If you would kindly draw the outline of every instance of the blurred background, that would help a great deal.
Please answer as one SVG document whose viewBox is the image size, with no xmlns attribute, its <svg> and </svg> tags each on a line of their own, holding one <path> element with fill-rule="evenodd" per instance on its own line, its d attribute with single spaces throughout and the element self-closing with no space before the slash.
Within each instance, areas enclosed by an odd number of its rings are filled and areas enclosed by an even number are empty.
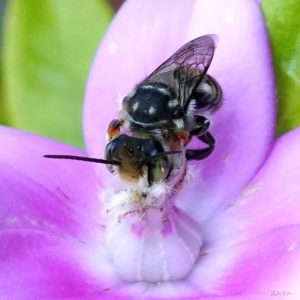
<svg viewBox="0 0 300 300">
<path fill-rule="evenodd" d="M 82 135 L 81 118 L 85 84 L 94 54 L 114 15 L 122 4 L 123 0 L 63 0 L 0 0 L 0 124 L 6 125 L 52 138 L 80 148 L 84 148 Z M 262 0 L 261 4 L 268 28 L 275 70 L 278 93 L 279 107 L 277 120 L 277 135 L 281 135 L 300 124 L 300 0 Z M 130 0 L 134 1 L 147 1 L 145 0 Z"/>
</svg>

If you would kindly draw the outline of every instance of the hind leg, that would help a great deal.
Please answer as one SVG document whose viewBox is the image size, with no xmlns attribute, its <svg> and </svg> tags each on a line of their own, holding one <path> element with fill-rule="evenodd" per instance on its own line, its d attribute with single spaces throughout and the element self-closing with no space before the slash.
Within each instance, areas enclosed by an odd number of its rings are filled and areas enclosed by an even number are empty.
<svg viewBox="0 0 300 300">
<path fill-rule="evenodd" d="M 186 152 L 186 159 L 189 160 L 201 160 L 207 158 L 213 151 L 215 147 L 215 140 L 213 136 L 209 133 L 208 129 L 210 125 L 210 120 L 203 116 L 195 116 L 196 124 L 195 128 L 189 133 L 193 136 L 197 136 L 198 139 L 208 145 L 208 147 L 201 149 L 187 149 Z"/>
<path fill-rule="evenodd" d="M 189 160 L 201 160 L 206 158 L 214 151 L 215 147 L 215 140 L 213 136 L 207 131 L 204 135 L 200 136 L 197 138 L 208 145 L 208 147 L 201 149 L 187 149 L 186 152 L 186 159 Z"/>
</svg>

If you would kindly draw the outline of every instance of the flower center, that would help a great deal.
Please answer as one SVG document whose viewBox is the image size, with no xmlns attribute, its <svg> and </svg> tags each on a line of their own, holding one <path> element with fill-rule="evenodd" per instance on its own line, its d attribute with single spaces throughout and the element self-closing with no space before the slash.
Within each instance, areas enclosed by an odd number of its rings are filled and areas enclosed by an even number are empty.
<svg viewBox="0 0 300 300">
<path fill-rule="evenodd" d="M 199 256 L 200 249 L 203 241 L 203 235 L 199 224 L 180 209 L 176 207 L 172 200 L 172 187 L 166 183 L 155 183 L 151 188 L 151 192 L 146 196 L 142 196 L 130 190 L 113 190 L 103 193 L 101 198 L 105 198 L 109 204 L 105 207 L 108 215 L 106 230 L 107 245 L 108 249 L 118 273 L 124 280 L 132 282 L 141 281 L 152 283 L 182 279 L 189 273 Z M 185 176 L 179 188 L 184 188 L 189 184 L 190 176 Z M 192 172 L 188 167 L 187 173 Z"/>
</svg>

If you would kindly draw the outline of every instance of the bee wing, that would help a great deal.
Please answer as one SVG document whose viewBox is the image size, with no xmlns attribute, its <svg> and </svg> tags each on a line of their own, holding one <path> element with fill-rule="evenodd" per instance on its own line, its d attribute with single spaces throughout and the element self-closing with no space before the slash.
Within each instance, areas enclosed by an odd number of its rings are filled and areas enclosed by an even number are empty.
<svg viewBox="0 0 300 300">
<path fill-rule="evenodd" d="M 218 38 L 216 35 L 206 35 L 197 38 L 189 42 L 182 47 L 167 60 L 162 64 L 151 74 L 150 74 L 142 84 L 150 82 L 161 82 L 166 84 L 173 88 L 177 94 L 182 107 L 189 103 L 191 96 L 203 79 L 212 61 Z"/>
</svg>

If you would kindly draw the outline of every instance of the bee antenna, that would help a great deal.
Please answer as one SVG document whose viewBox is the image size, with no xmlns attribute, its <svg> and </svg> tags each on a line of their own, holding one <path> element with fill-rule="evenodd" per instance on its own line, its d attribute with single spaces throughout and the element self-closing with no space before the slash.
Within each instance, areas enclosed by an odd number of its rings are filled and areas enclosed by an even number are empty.
<svg viewBox="0 0 300 300">
<path fill-rule="evenodd" d="M 181 153 L 181 151 L 177 150 L 178 151 L 174 151 L 162 152 L 147 158 L 144 159 L 140 162 L 143 164 L 158 158 L 161 157 L 169 155 Z"/>
<path fill-rule="evenodd" d="M 94 158 L 77 156 L 69 155 L 44 155 L 43 157 L 47 158 L 58 159 L 67 159 L 83 161 L 90 162 L 106 164 L 113 165 L 120 165 L 121 163 L 121 162 L 113 160 L 107 160 Z"/>
</svg>

